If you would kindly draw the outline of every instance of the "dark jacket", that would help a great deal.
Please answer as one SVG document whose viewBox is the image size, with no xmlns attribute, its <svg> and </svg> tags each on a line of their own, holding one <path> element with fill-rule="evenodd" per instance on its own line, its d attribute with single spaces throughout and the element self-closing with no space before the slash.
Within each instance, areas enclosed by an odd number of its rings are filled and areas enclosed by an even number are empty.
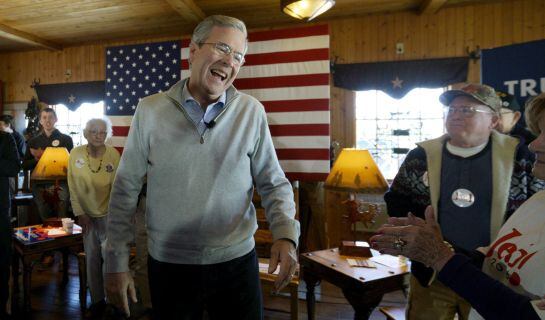
<svg viewBox="0 0 545 320">
<path fill-rule="evenodd" d="M 475 310 L 485 319 L 534 320 L 539 320 L 540 318 L 536 313 L 530 303 L 531 298 L 522 294 L 517 293 L 502 283 L 482 272 L 480 268 L 474 265 L 469 258 L 463 255 L 457 254 L 448 261 L 438 275 L 438 279 L 447 286 L 470 303 Z"/>
<path fill-rule="evenodd" d="M 11 134 L 13 137 L 15 141 L 18 153 L 20 160 L 21 160 L 24 158 L 26 150 L 26 142 L 24 138 L 19 132 L 15 131 L 14 130 Z"/>
<path fill-rule="evenodd" d="M 26 170 L 33 170 L 37 163 L 37 161 L 31 153 L 29 148 L 38 149 L 44 149 L 48 147 L 65 147 L 70 152 L 73 147 L 73 142 L 71 137 L 62 133 L 56 129 L 52 132 L 51 136 L 47 137 L 43 132 L 28 141 L 27 145 L 27 149 L 25 155 L 22 166 Z"/>
<path fill-rule="evenodd" d="M 10 203 L 11 201 L 10 196 L 9 177 L 16 177 L 20 169 L 20 161 L 14 139 L 10 134 L 4 132 L 0 132 L 0 214 L 5 215 L 9 215 Z"/>
</svg>

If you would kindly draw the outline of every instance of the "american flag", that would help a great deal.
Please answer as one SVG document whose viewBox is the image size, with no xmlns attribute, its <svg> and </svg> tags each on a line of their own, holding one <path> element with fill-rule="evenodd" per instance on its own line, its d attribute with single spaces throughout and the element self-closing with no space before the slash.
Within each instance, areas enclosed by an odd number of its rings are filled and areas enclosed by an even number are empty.
<svg viewBox="0 0 545 320">
<path fill-rule="evenodd" d="M 239 90 L 255 97 L 264 105 L 268 116 L 269 127 L 281 166 L 290 180 L 313 181 L 324 181 L 329 172 L 329 99 L 330 95 L 329 80 L 329 33 L 327 25 L 248 33 L 249 47 L 245 62 L 233 84 Z M 190 39 L 180 41 L 164 42 L 106 48 L 106 113 L 113 123 L 114 135 L 111 141 L 113 145 L 121 150 L 125 142 L 132 116 L 138 102 L 142 97 L 166 90 L 180 79 L 190 76 L 188 60 Z"/>
</svg>

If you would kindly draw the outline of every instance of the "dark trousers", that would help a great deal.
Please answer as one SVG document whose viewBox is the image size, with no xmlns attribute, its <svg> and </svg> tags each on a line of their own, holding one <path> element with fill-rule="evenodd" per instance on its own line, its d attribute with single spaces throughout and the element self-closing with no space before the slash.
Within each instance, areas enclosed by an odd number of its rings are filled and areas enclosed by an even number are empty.
<svg viewBox="0 0 545 320">
<path fill-rule="evenodd" d="M 0 209 L 0 319 L 5 314 L 9 295 L 9 285 L 8 285 L 10 274 L 10 267 L 11 261 L 10 257 L 11 253 L 11 242 L 12 232 L 10 219 L 9 212 L 3 212 L 2 213 Z"/>
<path fill-rule="evenodd" d="M 217 319 L 258 320 L 263 319 L 263 304 L 259 276 L 258 262 L 255 250 L 239 258 L 226 262 L 208 265 L 188 265 L 165 263 L 148 256 L 148 268 L 151 297 L 155 320 L 174 319 L 201 320 L 205 309 L 210 319 Z"/>
</svg>

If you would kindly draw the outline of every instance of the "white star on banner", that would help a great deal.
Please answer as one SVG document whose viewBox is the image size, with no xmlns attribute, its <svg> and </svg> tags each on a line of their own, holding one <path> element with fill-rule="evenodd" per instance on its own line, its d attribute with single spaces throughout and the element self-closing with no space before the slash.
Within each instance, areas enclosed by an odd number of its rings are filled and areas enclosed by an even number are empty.
<svg viewBox="0 0 545 320">
<path fill-rule="evenodd" d="M 393 81 L 392 79 L 391 81 L 393 88 L 400 88 L 401 90 L 402 86 L 404 80 L 399 79 L 399 78 L 397 75 L 396 77 Z"/>
</svg>

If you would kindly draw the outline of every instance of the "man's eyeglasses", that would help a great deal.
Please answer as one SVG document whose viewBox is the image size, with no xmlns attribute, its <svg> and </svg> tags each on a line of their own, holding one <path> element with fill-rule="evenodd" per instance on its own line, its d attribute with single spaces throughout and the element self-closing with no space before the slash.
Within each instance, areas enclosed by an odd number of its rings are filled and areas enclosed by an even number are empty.
<svg viewBox="0 0 545 320">
<path fill-rule="evenodd" d="M 491 110 L 492 109 L 487 110 L 477 109 L 477 107 L 473 106 L 446 106 L 445 109 L 445 113 L 449 116 L 453 115 L 453 114 L 457 113 L 461 114 L 463 118 L 469 118 L 473 117 L 476 113 L 482 113 L 495 114 L 497 113 Z"/>
<path fill-rule="evenodd" d="M 215 50 L 220 54 L 225 55 L 225 56 L 232 55 L 234 60 L 235 64 L 240 65 L 242 65 L 245 61 L 244 54 L 233 50 L 230 46 L 226 44 L 221 42 L 211 43 L 206 43 L 202 42 L 204 43 L 200 43 L 200 45 L 204 45 L 205 44 L 214 46 Z"/>
</svg>

